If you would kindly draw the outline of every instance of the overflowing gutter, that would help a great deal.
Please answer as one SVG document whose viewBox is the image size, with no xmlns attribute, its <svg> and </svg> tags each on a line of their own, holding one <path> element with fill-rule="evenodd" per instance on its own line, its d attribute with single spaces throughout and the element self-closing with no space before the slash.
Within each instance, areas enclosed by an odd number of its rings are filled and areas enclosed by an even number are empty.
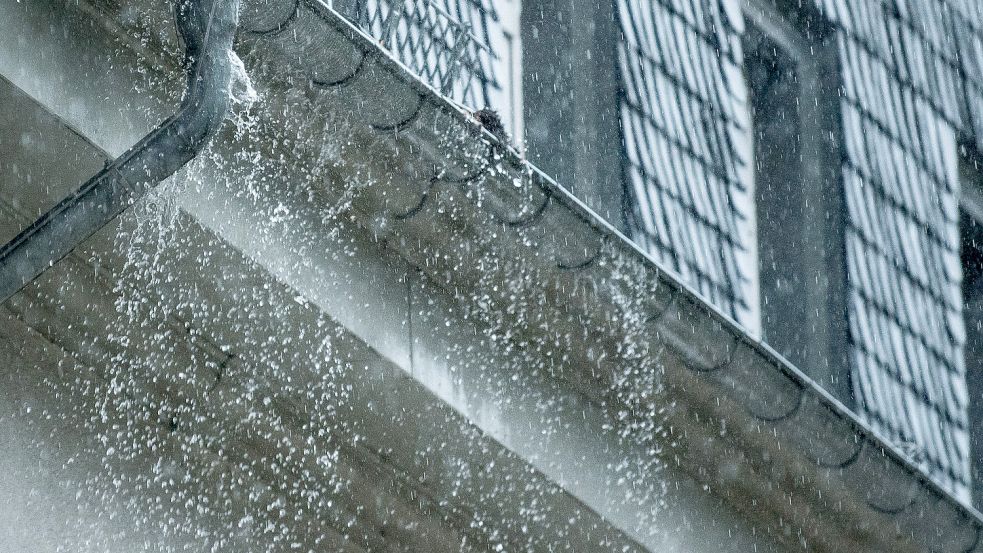
<svg viewBox="0 0 983 553">
<path fill-rule="evenodd" d="M 635 388 L 639 399 L 628 406 L 632 417 L 644 417 L 673 401 L 667 420 L 678 447 L 668 450 L 680 466 L 755 521 L 781 518 L 801 528 L 820 527 L 809 539 L 812 550 L 982 551 L 980 514 L 959 502 L 821 388 L 763 344 L 756 341 L 549 178 L 502 146 L 467 113 L 424 83 L 326 5 L 316 0 L 255 0 L 246 4 L 242 20 L 247 33 L 239 45 L 259 86 L 301 88 L 311 99 L 311 106 L 288 105 L 288 95 L 266 94 L 267 103 L 284 102 L 283 110 L 315 109 L 341 114 L 352 121 L 354 147 L 336 170 L 340 177 L 361 164 L 387 165 L 392 173 L 360 188 L 352 209 L 359 222 L 447 289 L 474 291 L 488 297 L 491 309 L 506 313 L 519 301 L 528 309 L 511 321 L 528 337 L 558 345 L 567 358 L 555 375 L 612 412 L 626 406 L 625 397 L 610 391 Z M 623 349 L 628 333 L 636 333 L 653 346 L 654 358 Z M 488 282 L 511 283 L 518 276 L 533 284 L 512 289 L 486 287 Z M 336 183 L 323 183 L 325 196 L 338 193 Z M 93 180 L 114 181 L 106 170 Z"/>
<path fill-rule="evenodd" d="M 229 107 L 233 68 L 232 45 L 237 26 L 239 0 L 186 0 L 176 3 L 175 15 L 178 32 L 185 45 L 184 62 L 187 68 L 187 89 L 179 110 L 131 148 L 43 215 L 0 249 L 0 303 L 5 301 L 55 263 L 67 255 L 86 239 L 113 220 L 126 208 L 187 163 L 202 151 L 224 120 Z"/>
<path fill-rule="evenodd" d="M 257 0 L 247 3 L 242 22 L 247 63 L 262 80 L 309 91 L 314 105 L 354 120 L 354 143 L 338 173 L 370 161 L 391 167 L 393 173 L 360 187 L 352 207 L 359 221 L 447 290 L 475 290 L 489 299 L 492 310 L 515 316 L 511 322 L 529 339 L 558 345 L 566 359 L 555 375 L 606 409 L 624 409 L 641 418 L 674 401 L 667 420 L 680 446 L 671 451 L 682 468 L 714 489 L 751 520 L 783 520 L 808 532 L 811 546 L 819 550 L 983 551 L 981 514 L 956 499 L 902 453 L 808 377 L 732 321 L 561 187 L 483 130 L 468 112 L 445 98 L 380 48 L 379 44 L 319 0 Z M 628 332 L 645 335 L 656 360 L 624 349 Z M 625 390 L 634 385 L 637 400 L 629 402 L 611 390 Z M 488 282 L 513 283 L 517 279 L 534 285 L 490 288 Z M 712 422 L 693 422 L 693 413 L 709 416 Z M 283 95 L 269 94 L 266 101 L 276 103 Z M 525 306 L 522 315 L 514 314 L 517 302 Z M 326 196 L 339 192 L 326 183 Z"/>
</svg>

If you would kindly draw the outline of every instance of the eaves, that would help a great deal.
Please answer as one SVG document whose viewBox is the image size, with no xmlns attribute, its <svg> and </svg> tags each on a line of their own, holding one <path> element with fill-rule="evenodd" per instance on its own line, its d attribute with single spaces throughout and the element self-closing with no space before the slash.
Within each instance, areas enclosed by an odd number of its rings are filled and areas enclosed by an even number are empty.
<svg viewBox="0 0 983 553">
<path fill-rule="evenodd" d="M 281 110 L 320 110 L 343 118 L 352 145 L 331 170 L 338 178 L 322 185 L 327 202 L 350 193 L 354 218 L 447 290 L 482 296 L 482 308 L 515 328 L 522 341 L 563 357 L 554 375 L 602 407 L 639 421 L 663 412 L 669 429 L 667 462 L 675 463 L 754 522 L 781 520 L 798 530 L 786 538 L 825 551 L 867 550 L 962 552 L 983 550 L 981 514 L 956 499 L 827 392 L 705 300 L 560 186 L 480 127 L 467 110 L 443 97 L 382 49 L 378 43 L 318 0 L 253 0 L 244 9 L 239 51 L 270 104 L 282 103 Z M 362 176 L 355 188 L 341 189 L 355 173 Z M 298 93 L 309 101 L 297 107 Z"/>
</svg>

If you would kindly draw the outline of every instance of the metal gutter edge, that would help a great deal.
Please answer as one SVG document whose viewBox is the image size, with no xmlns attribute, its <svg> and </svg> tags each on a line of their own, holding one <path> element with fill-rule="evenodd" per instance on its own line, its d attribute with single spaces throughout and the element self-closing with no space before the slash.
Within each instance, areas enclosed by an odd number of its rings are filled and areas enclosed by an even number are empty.
<svg viewBox="0 0 983 553">
<path fill-rule="evenodd" d="M 361 188 L 356 210 L 363 225 L 442 284 L 463 288 L 506 275 L 521 260 L 529 274 L 539 278 L 542 310 L 564 311 L 550 330 L 533 326 L 523 329 L 549 341 L 573 327 L 591 326 L 595 342 L 619 338 L 615 322 L 623 311 L 610 288 L 619 286 L 612 273 L 638 275 L 644 290 L 630 292 L 651 342 L 668 346 L 691 376 L 689 383 L 712 400 L 727 399 L 741 407 L 731 415 L 759 436 L 779 438 L 771 463 L 796 460 L 783 467 L 823 493 L 787 493 L 779 487 L 767 491 L 800 513 L 829 512 L 860 543 L 898 550 L 983 551 L 983 516 L 957 498 L 815 382 L 732 320 L 544 173 L 501 145 L 462 109 L 439 94 L 321 0 L 254 0 L 254 20 L 243 23 L 248 43 L 254 43 L 254 66 L 271 68 L 289 85 L 316 89 L 337 109 L 364 123 L 365 148 L 350 152 L 346 162 L 385 162 L 392 166 L 436 167 L 426 187 L 407 179 Z M 594 360 L 586 347 L 570 347 L 570 366 L 589 367 Z M 605 373 L 590 372 L 594 388 L 603 388 Z M 635 363 L 633 359 L 608 356 L 608 365 Z M 511 290 L 491 299 L 508 305 Z M 603 402 L 602 390 L 595 394 L 585 386 L 584 394 Z"/>
<path fill-rule="evenodd" d="M 230 55 L 237 27 L 240 0 L 177 0 L 175 7 L 177 30 L 185 45 L 184 63 L 187 67 L 187 88 L 179 110 L 118 158 L 43 215 L 0 249 L 0 303 L 5 301 L 121 213 L 125 209 L 200 153 L 220 126 L 228 110 L 233 69 Z"/>
</svg>

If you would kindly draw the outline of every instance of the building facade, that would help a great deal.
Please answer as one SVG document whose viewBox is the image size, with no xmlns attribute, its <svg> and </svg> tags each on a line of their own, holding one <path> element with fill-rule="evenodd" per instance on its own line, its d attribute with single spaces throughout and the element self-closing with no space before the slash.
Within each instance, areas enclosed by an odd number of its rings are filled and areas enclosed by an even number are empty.
<svg viewBox="0 0 983 553">
<path fill-rule="evenodd" d="M 3 304 L 0 315 L 0 516 L 0 549 L 31 551 L 713 551 L 982 551 L 983 519 L 976 510 L 981 378 L 979 276 L 983 268 L 983 176 L 978 167 L 983 32 L 976 3 L 935 0 L 867 2 L 752 0 L 555 1 L 479 0 L 252 0 L 242 3 L 234 58 L 243 62 L 227 123 L 203 154 Z M 171 6 L 156 2 L 30 0 L 0 7 L 0 128 L 0 242 L 8 241 L 175 111 L 186 81 Z"/>
<path fill-rule="evenodd" d="M 973 456 L 969 429 L 965 308 L 961 287 L 964 271 L 978 272 L 978 267 L 960 267 L 960 220 L 975 220 L 959 190 L 978 187 L 976 177 L 959 177 L 963 158 L 976 150 L 977 60 L 976 5 L 953 2 L 791 2 L 686 1 L 618 2 L 612 14 L 602 7 L 593 19 L 615 19 L 600 47 L 611 51 L 599 64 L 617 58 L 617 92 L 588 109 L 617 115 L 621 139 L 622 193 L 610 183 L 584 194 L 610 198 L 591 205 L 709 301 L 814 378 L 891 440 L 903 446 L 942 484 L 969 502 Z M 531 150 L 554 151 L 550 137 L 539 144 L 530 133 Z M 561 155 L 551 163 L 576 166 L 581 160 Z M 531 112 L 527 126 L 546 116 Z"/>
</svg>

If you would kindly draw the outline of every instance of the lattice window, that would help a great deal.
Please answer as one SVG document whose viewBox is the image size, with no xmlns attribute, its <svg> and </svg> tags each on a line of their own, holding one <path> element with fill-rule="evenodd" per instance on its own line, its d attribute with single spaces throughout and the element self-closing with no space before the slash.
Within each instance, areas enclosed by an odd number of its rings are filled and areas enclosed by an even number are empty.
<svg viewBox="0 0 983 553">
<path fill-rule="evenodd" d="M 500 34 L 499 19 L 491 0 L 357 0 L 354 11 L 354 22 L 375 37 L 402 62 L 432 86 L 454 100 L 473 108 L 492 106 L 492 98 L 501 88 L 496 61 L 498 53 L 492 51 L 493 34 Z"/>
<path fill-rule="evenodd" d="M 979 96 L 979 85 L 970 82 L 976 72 L 961 64 L 959 50 L 979 41 L 979 34 L 951 3 L 934 0 L 867 2 L 817 1 L 837 27 L 843 75 L 841 106 L 845 140 L 843 173 L 847 211 L 846 253 L 849 277 L 849 309 L 853 380 L 859 411 L 874 427 L 905 448 L 932 475 L 961 498 L 969 497 L 969 447 L 964 352 L 965 338 L 959 250 L 957 138 L 967 114 L 983 115 L 978 108 L 965 109 Z M 967 39 L 962 47 L 957 39 L 962 35 Z"/>
<path fill-rule="evenodd" d="M 735 2 L 688 0 L 617 0 L 617 7 L 622 36 L 618 44 L 620 83 L 620 110 L 624 141 L 624 173 L 627 227 L 632 238 L 701 292 L 712 303 L 753 331 L 757 328 L 754 260 L 750 222 L 753 215 L 749 171 L 750 145 L 745 87 L 740 68 L 742 54 L 739 39 L 742 22 Z"/>
</svg>

